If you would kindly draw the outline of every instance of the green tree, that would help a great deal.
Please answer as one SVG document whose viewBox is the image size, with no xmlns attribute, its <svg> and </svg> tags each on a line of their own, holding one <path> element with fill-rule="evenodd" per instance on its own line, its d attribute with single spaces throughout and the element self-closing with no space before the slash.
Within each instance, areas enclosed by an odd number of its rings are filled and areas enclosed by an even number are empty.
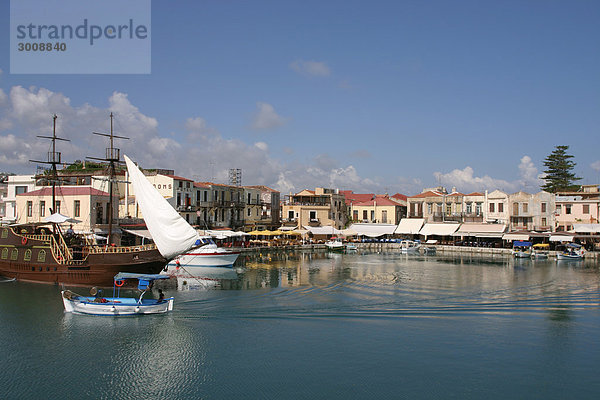
<svg viewBox="0 0 600 400">
<path fill-rule="evenodd" d="M 574 157 L 567 153 L 569 146 L 562 146 L 557 146 L 550 155 L 545 158 L 544 165 L 547 168 L 544 171 L 545 177 L 541 178 L 546 182 L 541 187 L 542 190 L 552 193 L 555 193 L 561 191 L 574 191 L 579 187 L 573 183 L 581 179 L 572 172 L 576 164 L 575 162 L 570 160 Z"/>
</svg>

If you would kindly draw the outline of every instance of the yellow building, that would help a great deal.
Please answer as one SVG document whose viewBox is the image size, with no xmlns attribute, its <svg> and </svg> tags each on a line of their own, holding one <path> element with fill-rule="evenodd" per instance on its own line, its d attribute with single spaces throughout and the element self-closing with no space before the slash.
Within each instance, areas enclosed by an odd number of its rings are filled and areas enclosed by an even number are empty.
<svg viewBox="0 0 600 400">
<path fill-rule="evenodd" d="M 352 221 L 367 223 L 398 224 L 403 214 L 402 205 L 398 202 L 392 200 L 386 196 L 376 196 L 374 199 L 361 202 L 353 202 L 350 208 L 351 217 Z"/>
<path fill-rule="evenodd" d="M 288 199 L 282 206 L 282 221 L 284 225 L 301 227 L 308 226 L 316 227 L 321 226 L 332 226 L 339 230 L 346 225 L 347 220 L 344 196 L 337 189 L 315 188 L 315 191 L 308 190 L 304 190 L 294 195 L 290 195 Z"/>
</svg>

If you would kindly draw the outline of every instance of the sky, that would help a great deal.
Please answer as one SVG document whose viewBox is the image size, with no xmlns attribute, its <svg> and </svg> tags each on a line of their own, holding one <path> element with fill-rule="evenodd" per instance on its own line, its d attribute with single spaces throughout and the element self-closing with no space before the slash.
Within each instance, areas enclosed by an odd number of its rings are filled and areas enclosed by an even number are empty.
<svg viewBox="0 0 600 400">
<path fill-rule="evenodd" d="M 151 74 L 10 74 L 10 9 L 8 0 L 0 0 L 0 172 L 33 173 L 37 167 L 28 160 L 45 159 L 49 144 L 35 136 L 51 134 L 53 113 L 58 115 L 58 136 L 72 140 L 58 143 L 64 161 L 103 156 L 107 143 L 90 132 L 108 132 L 110 111 L 115 114 L 115 134 L 131 138 L 116 145 L 144 168 L 165 168 L 189 179 L 227 183 L 229 168 L 241 168 L 243 185 L 265 184 L 285 194 L 319 186 L 351 190 L 360 193 L 418 194 L 425 188 L 439 185 L 465 192 L 493 190 L 538 192 L 545 159 L 557 145 L 568 145 L 581 183 L 600 184 L 600 24 L 600 2 L 594 0 L 444 1 L 216 1 L 153 0 L 151 10 Z"/>
</svg>

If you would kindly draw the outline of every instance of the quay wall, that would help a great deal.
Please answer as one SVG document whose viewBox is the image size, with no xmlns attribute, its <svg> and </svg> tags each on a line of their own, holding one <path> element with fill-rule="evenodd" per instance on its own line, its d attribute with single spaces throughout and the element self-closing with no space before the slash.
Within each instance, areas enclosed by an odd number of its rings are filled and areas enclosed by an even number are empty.
<svg viewBox="0 0 600 400">
<path fill-rule="evenodd" d="M 438 254 L 466 254 L 511 256 L 511 249 L 505 248 L 496 248 L 476 247 L 462 246 L 434 245 Z M 264 253 L 277 251 L 296 250 L 322 250 L 327 248 L 324 244 L 307 244 L 305 245 L 269 246 L 252 247 L 244 248 L 232 248 L 232 250 L 244 253 Z M 359 250 L 378 251 L 400 251 L 400 243 L 354 243 Z M 600 252 L 590 252 L 585 252 L 585 258 L 589 259 L 600 260 Z M 556 251 L 549 251 L 550 258 L 556 258 Z"/>
</svg>

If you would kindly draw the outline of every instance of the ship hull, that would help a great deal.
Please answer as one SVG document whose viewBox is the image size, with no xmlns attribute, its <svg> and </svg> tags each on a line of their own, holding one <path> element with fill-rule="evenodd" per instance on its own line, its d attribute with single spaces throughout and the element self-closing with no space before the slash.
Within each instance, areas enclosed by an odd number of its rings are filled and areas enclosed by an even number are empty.
<svg viewBox="0 0 600 400">
<path fill-rule="evenodd" d="M 9 228 L 2 228 L 0 240 L 0 276 L 11 278 L 22 281 L 51 284 L 62 284 L 76 286 L 90 286 L 113 287 L 113 277 L 120 272 L 126 272 L 155 274 L 160 272 L 168 262 L 154 246 L 122 247 L 89 247 L 69 248 L 69 254 L 65 260 L 57 252 L 52 244 L 53 239 L 48 235 L 27 235 L 15 233 Z"/>
</svg>

